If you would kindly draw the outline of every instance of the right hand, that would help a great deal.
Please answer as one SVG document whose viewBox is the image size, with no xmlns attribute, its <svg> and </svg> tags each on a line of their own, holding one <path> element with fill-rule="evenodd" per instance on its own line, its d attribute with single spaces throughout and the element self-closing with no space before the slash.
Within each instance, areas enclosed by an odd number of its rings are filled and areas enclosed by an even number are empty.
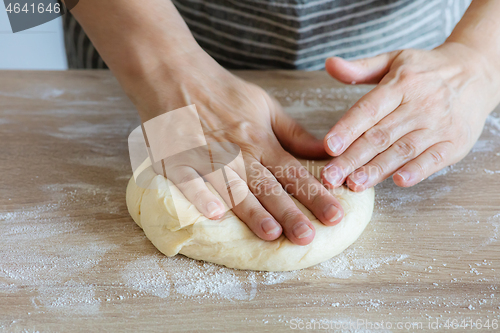
<svg viewBox="0 0 500 333">
<path fill-rule="evenodd" d="M 326 158 L 322 140 L 317 140 L 283 112 L 281 106 L 262 89 L 237 77 L 225 70 L 200 49 L 175 65 L 169 64 L 161 65 L 146 73 L 121 82 L 127 93 L 138 109 L 143 123 L 159 115 L 195 103 L 207 142 L 232 142 L 240 147 L 245 165 L 246 175 L 242 175 L 240 169 L 227 176 L 232 186 L 247 186 L 250 190 L 244 200 L 233 208 L 233 212 L 261 239 L 274 240 L 284 233 L 289 240 L 298 245 L 308 245 L 314 237 L 314 227 L 305 215 L 300 211 L 287 193 L 291 194 L 305 206 L 325 225 L 335 225 L 343 218 L 343 211 L 339 201 L 326 190 L 324 186 L 303 167 L 291 154 L 311 159 Z M 186 160 L 167 171 L 169 179 L 176 184 L 190 202 L 207 217 L 213 219 L 220 218 L 224 212 L 224 206 L 198 175 L 197 167 Z M 220 194 L 226 191 L 226 182 L 208 180 Z M 188 186 L 181 186 L 187 180 L 194 180 Z"/>
</svg>

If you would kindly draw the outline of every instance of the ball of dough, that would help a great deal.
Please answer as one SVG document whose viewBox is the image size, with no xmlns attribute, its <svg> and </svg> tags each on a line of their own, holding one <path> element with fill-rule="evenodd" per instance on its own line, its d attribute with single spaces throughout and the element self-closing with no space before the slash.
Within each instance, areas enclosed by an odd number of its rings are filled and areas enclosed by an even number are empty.
<svg viewBox="0 0 500 333">
<path fill-rule="evenodd" d="M 344 186 L 330 191 L 339 200 L 344 210 L 345 215 L 342 221 L 334 226 L 325 226 L 302 204 L 292 197 L 298 208 L 310 219 L 316 230 L 315 238 L 310 244 L 303 246 L 293 244 L 283 235 L 273 241 L 265 241 L 257 237 L 232 211 L 228 211 L 220 220 L 207 219 L 186 199 L 182 202 L 183 216 L 188 215 L 193 222 L 186 226 L 180 226 L 170 189 L 173 184 L 168 179 L 156 174 L 150 166 L 140 175 L 141 185 L 148 184 L 139 188 L 133 177 L 129 182 L 126 195 L 127 206 L 133 219 L 142 229 L 157 249 L 168 256 L 182 254 L 191 258 L 212 262 L 232 268 L 265 271 L 290 271 L 309 267 L 330 259 L 343 251 L 359 237 L 371 219 L 374 205 L 374 188 L 358 193 L 352 192 Z M 318 163 L 323 165 L 327 162 L 316 162 L 315 167 L 309 169 L 318 178 L 320 170 Z M 312 164 L 301 161 L 306 167 Z M 213 193 L 217 192 L 209 185 Z M 176 207 L 180 208 L 177 199 Z"/>
</svg>

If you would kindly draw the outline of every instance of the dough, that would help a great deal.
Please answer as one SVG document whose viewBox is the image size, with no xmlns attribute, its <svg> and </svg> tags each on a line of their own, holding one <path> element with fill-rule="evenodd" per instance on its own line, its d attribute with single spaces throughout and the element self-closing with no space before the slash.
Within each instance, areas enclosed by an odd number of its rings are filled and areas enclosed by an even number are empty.
<svg viewBox="0 0 500 333">
<path fill-rule="evenodd" d="M 140 175 L 142 184 L 150 184 L 149 189 L 139 187 L 132 176 L 127 188 L 126 198 L 129 211 L 133 219 L 144 231 L 146 235 L 161 252 L 168 256 L 173 256 L 179 253 L 191 258 L 217 263 L 231 268 L 266 271 L 288 271 L 310 267 L 334 257 L 353 243 L 361 234 L 371 219 L 374 203 L 374 192 L 373 188 L 357 194 L 343 187 L 330 191 L 340 200 L 345 213 L 343 220 L 336 226 L 325 226 L 305 207 L 292 197 L 296 204 L 312 222 L 316 230 L 315 239 L 307 246 L 299 246 L 292 243 L 283 235 L 275 241 L 264 241 L 257 237 L 232 211 L 228 211 L 222 219 L 213 221 L 205 218 L 190 202 L 183 198 L 185 212 L 192 218 L 193 224 L 180 227 L 172 201 L 172 196 L 169 189 L 173 184 L 162 176 L 156 174 L 150 166 Z M 326 163 L 315 161 L 314 167 L 309 170 L 318 177 L 321 169 L 317 167 Z M 306 161 L 302 161 L 303 165 L 310 166 Z M 217 192 L 209 185 L 213 193 Z"/>
</svg>

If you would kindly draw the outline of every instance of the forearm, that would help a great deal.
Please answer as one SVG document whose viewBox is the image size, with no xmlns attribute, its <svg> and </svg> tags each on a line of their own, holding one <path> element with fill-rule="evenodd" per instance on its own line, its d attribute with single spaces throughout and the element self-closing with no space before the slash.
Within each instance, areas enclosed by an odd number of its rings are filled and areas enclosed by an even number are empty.
<svg viewBox="0 0 500 333">
<path fill-rule="evenodd" d="M 486 58 L 493 70 L 498 74 L 500 74 L 500 47 L 500 1 L 496 0 L 473 0 L 470 6 L 447 40 L 447 42 L 455 42 L 463 44 L 476 51 Z"/>
<path fill-rule="evenodd" d="M 124 75 L 143 74 L 154 71 L 159 61 L 157 54 L 160 50 L 171 62 L 173 67 L 176 59 L 181 59 L 186 54 L 197 52 L 199 48 L 185 23 L 170 0 L 151 0 L 146 2 L 131 0 L 86 0 L 80 2 L 71 12 L 79 22 L 106 63 L 119 79 Z"/>
<path fill-rule="evenodd" d="M 151 0 L 146 2 L 131 0 L 86 0 L 80 2 L 72 11 L 104 60 L 119 81 L 125 91 L 137 108 L 142 120 L 146 121 L 164 112 L 186 106 L 188 102 L 182 95 L 183 85 L 190 85 L 194 82 L 201 81 L 200 76 L 207 76 L 215 78 L 219 75 L 227 74 L 196 42 L 185 23 L 170 0 Z"/>
</svg>

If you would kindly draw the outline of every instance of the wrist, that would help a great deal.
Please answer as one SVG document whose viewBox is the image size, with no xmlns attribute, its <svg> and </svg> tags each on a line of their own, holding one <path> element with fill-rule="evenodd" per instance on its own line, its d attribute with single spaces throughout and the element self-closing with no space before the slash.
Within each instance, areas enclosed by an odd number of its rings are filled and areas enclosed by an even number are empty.
<svg viewBox="0 0 500 333">
<path fill-rule="evenodd" d="M 122 71 L 118 79 L 126 93 L 137 108 L 142 121 L 144 122 L 166 112 L 171 111 L 189 105 L 193 103 L 190 96 L 202 95 L 205 87 L 213 86 L 213 82 L 228 82 L 233 76 L 213 59 L 199 46 L 182 53 L 178 53 L 176 57 L 166 56 L 164 51 L 156 52 L 148 61 L 144 61 L 139 65 L 128 71 Z"/>
<path fill-rule="evenodd" d="M 500 101 L 500 69 L 488 53 L 479 50 L 463 42 L 456 40 L 451 41 L 447 41 L 435 49 L 444 53 L 451 59 L 450 63 L 457 63 L 462 68 L 460 76 L 470 82 L 479 80 L 483 88 L 481 94 L 492 104 L 486 109 L 493 109 Z"/>
<path fill-rule="evenodd" d="M 500 64 L 497 60 L 500 55 L 495 52 L 491 48 L 487 47 L 482 47 L 475 42 L 471 42 L 470 39 L 466 36 L 462 38 L 459 34 L 452 34 L 445 42 L 443 45 L 450 45 L 453 47 L 458 48 L 458 51 L 461 52 L 460 50 L 465 50 L 466 54 L 470 58 L 468 62 L 471 63 L 476 64 L 484 69 L 493 76 L 493 75 L 498 79 L 500 76 Z"/>
</svg>

